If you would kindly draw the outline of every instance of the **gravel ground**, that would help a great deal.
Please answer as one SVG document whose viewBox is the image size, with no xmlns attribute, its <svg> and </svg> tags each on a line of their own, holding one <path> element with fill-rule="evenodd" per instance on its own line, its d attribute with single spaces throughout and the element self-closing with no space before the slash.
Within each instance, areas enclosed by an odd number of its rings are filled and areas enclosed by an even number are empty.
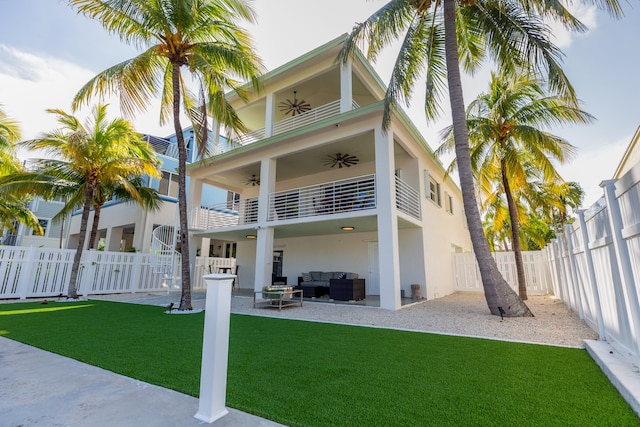
<svg viewBox="0 0 640 427">
<path fill-rule="evenodd" d="M 598 340 L 598 335 L 557 299 L 551 296 L 531 296 L 526 303 L 534 314 L 534 318 L 506 318 L 502 320 L 497 316 L 490 315 L 483 294 L 455 293 L 445 297 L 417 303 L 397 311 L 389 311 L 373 307 L 313 302 L 305 301 L 303 307 L 290 307 L 280 311 L 262 308 L 253 308 L 253 298 L 237 296 L 233 296 L 231 311 L 237 313 L 291 319 L 340 323 L 470 336 L 564 346 L 583 347 L 583 339 Z M 170 301 L 179 302 L 179 295 L 141 295 L 124 294 L 120 295 L 91 296 L 94 298 L 158 305 L 167 305 Z M 195 310 L 204 308 L 204 294 L 194 294 L 192 304 Z"/>
</svg>

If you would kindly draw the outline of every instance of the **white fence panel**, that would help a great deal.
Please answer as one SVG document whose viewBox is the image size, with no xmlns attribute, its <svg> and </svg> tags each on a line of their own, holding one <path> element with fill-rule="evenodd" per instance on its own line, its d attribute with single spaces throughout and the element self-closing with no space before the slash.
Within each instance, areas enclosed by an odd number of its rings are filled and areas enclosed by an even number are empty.
<svg viewBox="0 0 640 427">
<path fill-rule="evenodd" d="M 59 297 L 67 294 L 75 250 L 65 250 L 44 248 L 0 246 L 0 299 L 9 299 L 43 297 Z M 177 256 L 176 277 L 167 277 L 154 271 L 150 254 L 94 251 L 84 251 L 78 274 L 78 294 L 82 295 L 119 293 L 152 292 L 179 290 L 180 260 Z M 204 290 L 205 286 L 202 276 L 211 272 L 219 272 L 226 267 L 231 274 L 235 271 L 236 259 L 197 257 L 192 290 Z"/>
<path fill-rule="evenodd" d="M 527 288 L 527 292 L 531 294 L 548 294 L 551 289 L 551 277 L 546 255 L 543 251 L 524 251 L 523 258 Z M 453 253 L 455 285 L 455 291 L 462 291 L 483 292 L 483 287 L 479 269 L 475 257 L 474 253 Z M 493 254 L 499 269 L 504 278 L 514 290 L 518 289 L 516 268 L 515 263 L 515 258 L 513 252 L 500 252 Z"/>
<path fill-rule="evenodd" d="M 618 180 L 603 181 L 604 196 L 587 210 L 578 212 L 579 221 L 556 239 L 548 249 L 550 265 L 559 296 L 569 307 L 579 313 L 582 318 L 606 340 L 624 350 L 636 365 L 640 365 L 640 305 L 638 289 L 640 282 L 640 163 Z M 573 253 L 567 252 L 567 241 L 574 245 Z M 567 262 L 570 254 L 575 262 Z"/>
</svg>

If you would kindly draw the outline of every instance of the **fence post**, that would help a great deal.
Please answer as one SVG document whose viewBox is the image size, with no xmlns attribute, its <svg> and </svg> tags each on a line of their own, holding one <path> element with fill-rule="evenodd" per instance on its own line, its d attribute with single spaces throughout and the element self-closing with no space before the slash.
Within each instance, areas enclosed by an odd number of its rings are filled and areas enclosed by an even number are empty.
<svg viewBox="0 0 640 427">
<path fill-rule="evenodd" d="M 605 199 L 607 204 L 611 229 L 612 238 L 621 280 L 626 301 L 626 305 L 629 312 L 631 335 L 634 342 L 636 351 L 635 358 L 637 359 L 640 354 L 640 309 L 638 297 L 633 276 L 632 266 L 630 256 L 626 242 L 622 235 L 623 224 L 621 210 L 615 192 L 615 184 L 617 180 L 604 180 L 600 185 L 604 190 Z"/>
<path fill-rule="evenodd" d="M 34 276 L 36 270 L 35 263 L 37 248 L 31 247 L 25 249 L 24 257 L 20 262 L 20 275 L 18 285 L 18 295 L 21 300 L 25 300 L 28 296 L 29 291 L 28 290 L 29 286 L 33 281 L 32 277 Z M 18 247 L 12 248 L 17 252 L 23 248 Z"/>
<path fill-rule="evenodd" d="M 581 231 L 586 263 L 589 284 L 593 292 L 597 319 L 598 329 L 600 340 L 606 340 L 606 334 L 600 298 L 596 280 L 595 269 L 591 252 L 589 245 L 588 231 L 586 226 L 585 215 L 585 210 L 581 209 L 577 211 Z"/>
<path fill-rule="evenodd" d="M 567 247 L 565 243 L 565 237 L 563 233 L 558 233 L 557 236 L 559 242 L 560 258 L 561 274 L 562 272 L 561 283 L 564 278 L 564 284 L 563 288 L 565 300 L 564 301 L 570 309 L 572 309 L 573 303 L 572 293 L 570 291 L 571 285 L 570 287 L 571 278 L 567 274 L 567 266 L 565 260 L 565 256 L 567 252 Z"/>
<path fill-rule="evenodd" d="M 569 263 L 572 281 L 575 292 L 576 303 L 577 305 L 579 317 L 582 320 L 584 320 L 584 311 L 581 292 L 580 285 L 575 257 L 571 233 L 572 231 L 572 224 L 565 224 L 565 233 L 567 241 L 567 247 L 569 258 Z"/>
<path fill-rule="evenodd" d="M 135 252 L 133 258 L 133 268 L 131 276 L 133 283 L 130 290 L 132 294 L 138 291 L 141 283 L 142 283 L 142 268 L 143 258 L 141 253 Z"/>
</svg>

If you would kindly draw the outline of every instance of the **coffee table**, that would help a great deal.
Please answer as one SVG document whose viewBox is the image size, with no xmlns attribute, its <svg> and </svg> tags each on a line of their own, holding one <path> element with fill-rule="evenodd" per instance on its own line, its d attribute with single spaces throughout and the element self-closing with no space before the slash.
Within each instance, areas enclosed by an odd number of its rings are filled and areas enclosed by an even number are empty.
<svg viewBox="0 0 640 427">
<path fill-rule="evenodd" d="M 253 304 L 254 308 L 260 307 L 269 308 L 276 308 L 280 310 L 283 308 L 294 306 L 303 306 L 303 290 L 285 289 L 272 289 L 268 290 L 254 291 L 254 295 Z M 261 294 L 261 299 L 256 298 L 258 294 Z"/>
</svg>

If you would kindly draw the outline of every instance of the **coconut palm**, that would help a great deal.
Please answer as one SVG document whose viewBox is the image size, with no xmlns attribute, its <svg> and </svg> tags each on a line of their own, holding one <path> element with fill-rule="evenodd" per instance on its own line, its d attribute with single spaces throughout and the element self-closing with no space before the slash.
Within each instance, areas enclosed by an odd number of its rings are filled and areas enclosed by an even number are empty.
<svg viewBox="0 0 640 427">
<path fill-rule="evenodd" d="M 84 124 L 77 118 L 60 110 L 46 110 L 57 116 L 57 120 L 61 127 L 37 139 L 26 141 L 20 144 L 29 149 L 41 150 L 53 158 L 35 160 L 32 165 L 37 172 L 22 175 L 19 179 L 14 180 L 13 187 L 19 191 L 29 191 L 47 198 L 61 197 L 68 201 L 57 217 L 67 213 L 81 205 L 82 209 L 78 246 L 75 255 L 68 288 L 68 298 L 77 298 L 77 279 L 81 256 L 85 243 L 88 221 L 91 208 L 101 188 L 120 188 L 127 191 L 138 203 L 144 204 L 143 198 L 134 185 L 136 178 L 143 176 L 160 177 L 155 154 L 151 147 L 133 127 L 131 123 L 121 118 L 107 120 L 107 105 L 97 105 L 93 110 L 92 116 Z"/>
<path fill-rule="evenodd" d="M 565 140 L 545 130 L 563 124 L 588 123 L 594 118 L 563 97 L 553 95 L 547 96 L 539 79 L 531 74 L 492 74 L 488 92 L 480 95 L 467 108 L 467 124 L 469 132 L 470 155 L 472 170 L 476 178 L 481 198 L 497 207 L 496 201 L 503 197 L 509 213 L 509 225 L 511 233 L 511 245 L 515 256 L 519 293 L 523 300 L 527 299 L 519 224 L 526 220 L 526 208 L 522 208 L 521 200 L 530 192 L 531 176 L 537 177 L 537 181 L 552 184 L 563 182 L 553 163 L 564 163 L 574 154 L 575 148 Z M 437 153 L 454 150 L 453 127 L 445 129 L 445 141 Z"/>
<path fill-rule="evenodd" d="M 128 115 L 147 109 L 152 98 L 160 94 L 161 102 L 160 122 L 165 123 L 173 119 L 178 149 L 178 199 L 181 258 L 182 268 L 181 272 L 182 288 L 180 310 L 191 310 L 191 287 L 186 196 L 186 168 L 187 154 L 180 118 L 181 106 L 189 116 L 196 132 L 196 143 L 201 156 L 206 153 L 208 140 L 206 120 L 207 112 L 216 121 L 232 131 L 243 132 L 245 128 L 225 98 L 225 91 L 235 89 L 240 97 L 246 99 L 246 92 L 239 87 L 249 79 L 257 88 L 257 77 L 263 68 L 251 45 L 251 40 L 247 32 L 238 27 L 237 20 L 255 21 L 254 12 L 246 0 L 70 0 L 70 4 L 83 14 L 99 21 L 110 32 L 116 34 L 125 42 L 146 48 L 141 54 L 105 70 L 92 79 L 79 91 L 74 100 L 74 108 L 95 95 L 104 95 L 115 92 L 119 93 L 122 111 Z M 187 90 L 187 82 L 183 78 L 182 72 L 191 76 L 198 87 L 199 99 Z"/>
<path fill-rule="evenodd" d="M 529 66 L 546 72 L 551 89 L 565 96 L 573 98 L 575 93 L 560 66 L 561 53 L 550 41 L 549 28 L 542 22 L 542 17 L 552 17 L 573 30 L 583 30 L 584 26 L 563 7 L 562 3 L 549 0 L 532 1 L 528 0 L 514 1 L 479 0 L 467 1 L 445 0 L 391 0 L 365 21 L 356 25 L 345 43 L 339 59 L 346 61 L 358 43 L 366 41 L 368 58 L 374 60 L 380 51 L 396 39 L 404 35 L 386 94 L 383 127 L 388 128 L 392 109 L 398 102 L 408 101 L 419 77 L 426 75 L 425 111 L 428 119 L 434 119 L 440 112 L 439 104 L 444 91 L 448 90 L 456 141 L 455 150 L 465 213 L 475 255 L 479 265 L 486 299 L 491 313 L 497 315 L 504 309 L 507 316 L 528 316 L 532 313 L 501 276 L 487 244 L 475 196 L 471 165 L 460 71 L 460 65 L 467 71 L 473 71 L 488 57 L 505 70 Z M 608 9 L 614 16 L 622 13 L 616 0 L 586 1 Z"/>
<path fill-rule="evenodd" d="M 25 197 L 11 193 L 4 183 L 10 176 L 21 171 L 22 167 L 16 156 L 15 146 L 21 139 L 20 123 L 8 116 L 0 104 L 0 187 L 3 187 L 0 193 L 0 230 L 7 229 L 15 232 L 15 225 L 17 221 L 33 229 L 39 234 L 44 234 L 36 216 L 26 206 Z"/>
</svg>

